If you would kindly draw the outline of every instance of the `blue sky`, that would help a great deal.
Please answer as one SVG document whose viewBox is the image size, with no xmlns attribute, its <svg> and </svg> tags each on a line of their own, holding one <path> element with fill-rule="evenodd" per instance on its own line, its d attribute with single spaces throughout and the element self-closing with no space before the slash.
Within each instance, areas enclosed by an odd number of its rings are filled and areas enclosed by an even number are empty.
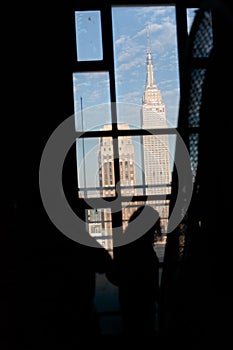
<svg viewBox="0 0 233 350">
<path fill-rule="evenodd" d="M 126 122 L 137 126 L 139 122 L 139 113 L 146 80 L 147 27 L 150 28 L 151 51 L 153 60 L 156 84 L 161 91 L 163 102 L 165 103 L 168 126 L 175 127 L 177 123 L 179 100 L 179 81 L 175 13 L 175 8 L 171 6 L 164 6 L 150 7 L 114 7 L 112 10 L 114 50 L 117 102 L 119 103 L 118 116 L 119 122 Z M 76 126 L 80 130 L 80 98 L 82 97 L 84 111 L 93 106 L 110 102 L 109 79 L 108 72 L 93 72 L 89 73 L 75 73 L 74 78 L 74 94 L 76 115 Z M 102 59 L 101 29 L 99 12 L 94 12 L 76 12 L 76 18 L 77 44 L 80 60 Z M 99 125 L 111 122 L 110 109 L 100 115 L 95 112 L 94 120 L 90 110 L 84 117 L 84 129 L 92 129 L 94 124 Z M 194 12 L 189 9 L 187 18 L 189 26 Z M 137 113 L 128 111 L 130 103 L 135 106 Z"/>
<path fill-rule="evenodd" d="M 141 103 L 146 81 L 147 30 L 149 26 L 150 34 L 151 50 L 156 84 L 162 95 L 162 99 L 166 106 L 166 113 L 168 126 L 177 127 L 177 122 L 179 103 L 179 79 L 176 32 L 175 10 L 174 6 L 158 6 L 154 7 L 142 6 L 140 7 L 113 7 L 112 12 L 116 89 L 118 121 L 122 123 L 129 123 L 132 127 L 139 127 L 139 119 Z M 105 123 L 110 124 L 111 116 L 109 105 L 110 100 L 109 77 L 108 72 L 74 73 L 74 96 L 76 129 L 81 129 L 81 96 L 83 105 L 83 121 L 85 130 L 100 129 Z M 98 11 L 85 13 L 76 13 L 77 46 L 80 54 L 80 60 L 102 59 L 101 31 Z M 193 11 L 189 10 L 187 15 L 189 28 L 193 17 Z"/>
<path fill-rule="evenodd" d="M 174 7 L 153 7 L 117 8 L 113 8 L 113 15 L 115 51 L 117 87 L 117 93 L 118 101 L 125 102 L 131 102 L 140 105 L 145 88 L 146 76 L 147 33 L 147 27 L 149 27 L 150 33 L 151 50 L 154 67 L 154 74 L 157 87 L 161 90 L 162 98 L 166 106 L 167 116 L 168 123 L 175 127 L 178 111 L 179 91 L 178 64 L 176 37 L 175 11 Z"/>
</svg>

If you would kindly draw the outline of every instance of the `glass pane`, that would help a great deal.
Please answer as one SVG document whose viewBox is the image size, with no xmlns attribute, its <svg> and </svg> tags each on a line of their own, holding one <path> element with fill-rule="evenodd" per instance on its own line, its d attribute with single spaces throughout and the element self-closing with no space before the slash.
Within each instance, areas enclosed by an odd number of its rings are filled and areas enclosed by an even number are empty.
<svg viewBox="0 0 233 350">
<path fill-rule="evenodd" d="M 166 127 L 177 127 L 179 99 L 179 81 L 178 64 L 175 10 L 175 6 L 136 7 L 112 7 L 114 51 L 116 82 L 117 114 L 119 123 L 128 123 L 131 128 Z M 122 111 L 120 103 L 132 104 L 137 106 L 134 113 L 129 113 L 127 109 Z M 153 122 L 148 126 L 142 118 L 142 109 L 144 117 L 147 115 L 153 116 Z"/>
<path fill-rule="evenodd" d="M 86 209 L 86 222 L 87 230 L 92 237 L 96 239 L 98 243 L 112 254 L 113 250 L 112 229 L 112 224 L 111 209 L 109 208 L 99 208 L 97 209 Z"/>
<path fill-rule="evenodd" d="M 140 137 L 125 136 L 127 137 L 119 137 L 118 142 L 119 163 L 120 171 L 120 178 L 121 194 L 124 196 L 130 196 L 138 194 L 136 188 L 137 182 L 137 173 L 141 166 L 140 149 L 141 151 L 140 142 Z M 129 129 L 129 124 L 121 124 L 122 129 Z M 140 176 L 140 171 L 139 174 Z"/>
<path fill-rule="evenodd" d="M 143 160 L 145 181 L 145 185 L 146 189 L 145 194 L 167 194 L 171 193 L 171 176 L 170 161 L 169 140 L 168 135 L 153 135 L 151 136 L 143 136 Z"/>
<path fill-rule="evenodd" d="M 79 197 L 91 198 L 96 197 L 111 197 L 115 195 L 115 188 L 114 165 L 113 153 L 112 138 L 110 137 L 103 137 L 99 138 L 84 138 L 76 140 L 77 156 L 78 186 L 79 186 Z"/>
<path fill-rule="evenodd" d="M 99 11 L 76 11 L 75 14 L 76 34 L 77 56 L 77 61 L 84 61 L 101 60 L 103 59 L 102 46 L 102 39 L 101 20 Z"/>
<path fill-rule="evenodd" d="M 187 14 L 187 28 L 189 34 L 193 23 L 194 17 L 195 19 L 196 11 L 199 9 L 197 8 L 189 8 L 185 11 L 188 11 L 186 12 Z"/>
<path fill-rule="evenodd" d="M 165 201 L 150 201 L 144 202 L 146 201 L 130 202 L 123 202 L 122 205 L 122 217 L 123 221 L 122 225 L 123 227 L 123 231 L 126 231 L 125 230 L 128 225 L 128 221 L 131 216 L 135 210 L 136 211 L 141 205 L 149 205 L 159 212 L 160 217 L 161 221 L 161 235 L 156 235 L 155 238 L 154 247 L 158 256 L 159 260 L 162 262 L 164 257 L 164 253 L 166 242 L 166 229 L 168 221 L 169 205 L 169 201 L 167 200 Z"/>
<path fill-rule="evenodd" d="M 73 76 L 74 98 L 75 122 L 76 131 L 100 130 L 105 123 L 110 124 L 111 122 L 110 88 L 109 79 L 109 72 L 88 72 L 86 73 L 74 73 Z"/>
<path fill-rule="evenodd" d="M 118 147 L 120 166 L 120 174 L 121 194 L 124 196 L 141 195 L 145 194 L 149 195 L 158 194 L 171 194 L 171 181 L 174 164 L 174 160 L 176 135 L 152 135 L 150 136 L 131 136 L 119 137 L 118 142 Z M 121 124 L 122 128 L 129 129 L 129 124 Z"/>
<path fill-rule="evenodd" d="M 120 169 L 120 175 L 121 195 L 126 196 L 139 195 L 143 195 L 142 182 L 142 145 L 140 136 L 126 136 L 124 137 L 119 137 L 118 142 L 119 161 Z M 129 124 L 122 124 L 121 127 L 125 129 L 129 129 Z"/>
</svg>

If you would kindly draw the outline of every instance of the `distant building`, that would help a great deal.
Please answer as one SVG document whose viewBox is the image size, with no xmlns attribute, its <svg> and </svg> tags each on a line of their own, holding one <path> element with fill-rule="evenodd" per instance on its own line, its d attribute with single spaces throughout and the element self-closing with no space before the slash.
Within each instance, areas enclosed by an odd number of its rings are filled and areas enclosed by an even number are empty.
<svg viewBox="0 0 233 350">
<path fill-rule="evenodd" d="M 166 195 L 171 193 L 171 177 L 170 164 L 169 141 L 167 133 L 160 135 L 154 135 L 142 136 L 142 163 L 144 176 L 143 177 L 143 194 L 150 195 L 164 195 L 164 199 L 148 202 L 159 212 L 161 219 L 162 232 L 166 234 L 169 214 L 169 200 L 166 199 Z M 166 113 L 165 104 L 163 103 L 160 90 L 157 88 L 154 77 L 154 70 L 150 47 L 150 39 L 148 34 L 147 69 L 147 74 L 146 87 L 143 95 L 141 111 L 141 127 L 144 129 L 156 129 L 167 128 Z M 120 172 L 120 190 L 122 196 L 130 196 L 137 195 L 136 185 L 135 149 L 131 136 L 118 137 L 119 168 Z M 99 193 L 101 197 L 111 197 L 115 196 L 115 180 L 114 163 L 113 140 L 111 137 L 99 137 L 98 154 L 99 184 Z M 103 208 L 97 209 L 89 209 L 87 212 L 87 222 L 89 233 L 96 238 L 99 243 L 110 252 L 113 250 L 111 208 Z M 124 203 L 122 207 L 123 231 L 127 225 L 129 218 L 139 205 L 143 204 L 142 202 Z M 119 124 L 118 129 L 130 129 L 128 124 Z M 111 130 L 111 125 L 104 125 L 103 131 Z"/>
<path fill-rule="evenodd" d="M 118 148 L 119 156 L 120 184 L 121 196 L 129 196 L 136 195 L 136 180 L 135 157 L 135 151 L 131 136 L 126 136 L 124 137 L 119 137 L 118 141 L 119 149 Z M 104 197 L 111 197 L 115 195 L 115 183 L 114 166 L 113 145 L 113 141 L 111 137 L 102 137 L 99 139 L 98 154 L 99 184 L 101 196 Z M 111 208 L 107 209 L 88 210 L 88 215 L 89 233 L 96 238 L 98 242 L 108 250 L 111 251 L 113 247 L 112 237 Z M 135 209 L 134 205 L 128 207 L 124 207 L 122 211 L 123 230 L 127 224 L 129 218 Z M 121 124 L 117 127 L 121 129 L 129 129 L 129 124 Z M 111 125 L 104 125 L 102 130 L 106 131 L 111 129 Z"/>
<path fill-rule="evenodd" d="M 143 136 L 143 148 L 144 180 L 145 186 L 144 193 L 149 195 L 153 194 L 164 195 L 171 193 L 171 176 L 170 163 L 169 142 L 168 135 L 149 135 L 147 136 Z M 150 47 L 150 38 L 148 34 L 147 68 L 147 75 L 146 86 L 142 100 L 141 117 L 141 125 L 143 129 L 167 128 L 165 103 L 163 103 L 160 91 L 156 85 L 154 77 L 154 70 Z M 152 205 L 159 211 L 162 220 L 161 221 L 163 232 L 166 232 L 169 212 L 169 200 L 156 201 L 156 205 Z"/>
</svg>

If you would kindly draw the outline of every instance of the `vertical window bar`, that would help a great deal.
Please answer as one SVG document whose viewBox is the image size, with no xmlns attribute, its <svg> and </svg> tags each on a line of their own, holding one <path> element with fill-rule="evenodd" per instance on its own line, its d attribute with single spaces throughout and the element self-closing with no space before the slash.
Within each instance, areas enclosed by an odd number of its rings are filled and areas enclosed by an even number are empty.
<svg viewBox="0 0 233 350">
<path fill-rule="evenodd" d="M 109 64 L 110 87 L 111 107 L 112 122 L 113 140 L 113 149 L 114 163 L 115 181 L 115 185 L 120 183 L 119 153 L 118 152 L 118 138 L 117 123 L 116 100 L 115 75 L 114 66 L 113 34 L 112 13 L 112 6 L 105 6 L 101 12 L 101 18 L 103 41 L 103 52 L 104 58 Z M 120 210 L 117 212 L 112 214 L 112 226 L 117 227 L 119 222 L 122 222 L 122 214 Z M 120 191 L 119 190 L 117 196 L 121 196 Z M 113 237 L 113 247 L 114 245 L 114 235 Z"/>
</svg>

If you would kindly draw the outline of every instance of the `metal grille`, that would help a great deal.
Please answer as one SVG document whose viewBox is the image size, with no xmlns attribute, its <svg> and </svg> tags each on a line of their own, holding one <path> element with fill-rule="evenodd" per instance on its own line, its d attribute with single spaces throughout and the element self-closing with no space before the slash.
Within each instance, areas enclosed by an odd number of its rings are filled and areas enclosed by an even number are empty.
<svg viewBox="0 0 233 350">
<path fill-rule="evenodd" d="M 213 46 L 213 40 L 212 23 L 211 14 L 209 11 L 205 11 L 200 13 L 200 16 L 202 16 L 200 23 L 195 34 L 194 43 L 193 41 L 192 56 L 195 57 L 209 57 L 209 55 Z"/>
<path fill-rule="evenodd" d="M 192 30 L 193 39 L 192 46 L 192 58 L 208 58 L 213 47 L 213 41 L 212 22 L 211 15 L 210 11 L 199 10 L 196 15 Z M 192 68 L 190 75 L 190 88 L 189 92 L 188 115 L 188 123 L 189 127 L 200 127 L 200 111 L 202 100 L 202 90 L 206 72 L 206 68 Z M 195 180 L 196 173 L 198 164 L 198 140 L 199 142 L 198 134 L 191 134 L 189 137 L 189 145 L 191 165 L 194 179 Z"/>
<path fill-rule="evenodd" d="M 189 139 L 190 155 L 191 168 L 193 176 L 193 180 L 195 179 L 197 170 L 198 160 L 198 148 L 199 134 L 195 133 L 189 135 Z"/>
<path fill-rule="evenodd" d="M 200 120 L 199 115 L 201 102 L 202 94 L 202 88 L 205 77 L 205 74 L 206 70 L 204 69 L 196 69 L 191 72 L 190 85 L 189 105 L 188 108 L 188 121 L 189 127 L 199 127 L 199 122 Z"/>
</svg>

